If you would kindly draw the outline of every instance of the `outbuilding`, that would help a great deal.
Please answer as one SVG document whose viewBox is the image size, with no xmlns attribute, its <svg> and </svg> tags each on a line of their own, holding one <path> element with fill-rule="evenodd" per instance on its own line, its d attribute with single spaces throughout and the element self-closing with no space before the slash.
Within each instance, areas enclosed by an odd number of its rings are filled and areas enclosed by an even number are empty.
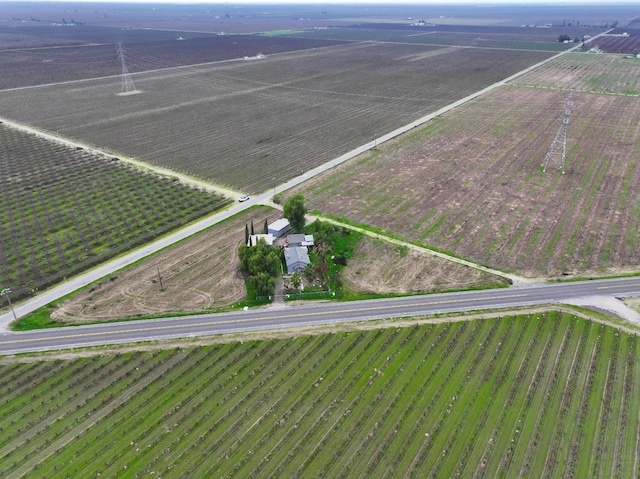
<svg viewBox="0 0 640 479">
<path fill-rule="evenodd" d="M 258 242 L 260 239 L 264 240 L 267 245 L 272 246 L 275 240 L 275 239 L 274 235 L 270 234 L 255 234 L 249 236 L 249 240 L 247 244 L 248 247 L 256 246 Z"/>
<path fill-rule="evenodd" d="M 288 220 L 284 218 L 281 218 L 272 223 L 268 225 L 268 233 L 272 235 L 277 238 L 280 237 L 292 229 Z"/>
<path fill-rule="evenodd" d="M 286 240 L 288 247 L 294 247 L 303 246 L 307 247 L 314 246 L 314 239 L 313 235 L 297 234 L 291 234 L 287 236 Z"/>
</svg>

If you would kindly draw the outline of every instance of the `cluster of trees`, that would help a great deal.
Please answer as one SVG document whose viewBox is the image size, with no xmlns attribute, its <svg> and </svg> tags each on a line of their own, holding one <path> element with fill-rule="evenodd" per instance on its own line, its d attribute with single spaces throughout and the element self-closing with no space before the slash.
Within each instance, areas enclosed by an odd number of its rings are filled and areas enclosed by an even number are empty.
<svg viewBox="0 0 640 479">
<path fill-rule="evenodd" d="M 255 231 L 254 227 L 253 220 L 251 220 L 250 227 L 246 224 L 245 225 L 245 244 L 248 244 L 249 240 L 249 236 L 252 235 L 256 234 Z M 267 218 L 266 220 L 265 218 L 262 233 L 267 235 L 268 231 L 268 225 Z"/>
<path fill-rule="evenodd" d="M 275 247 L 267 245 L 264 240 L 259 240 L 255 246 L 249 247 L 245 244 L 240 245 L 238 252 L 240 261 L 241 269 L 246 272 L 249 276 L 248 280 L 255 292 L 256 296 L 268 297 L 274 294 L 275 286 L 275 279 L 280 272 L 280 257 L 279 250 Z"/>
<path fill-rule="evenodd" d="M 335 288 L 340 286 L 340 267 L 345 265 L 357 240 L 351 239 L 352 233 L 325 222 L 317 221 L 307 227 L 309 233 L 313 233 L 315 245 L 313 249 L 312 263 L 307 266 L 302 274 L 297 273 L 293 274 L 290 281 L 291 287 L 295 290 L 299 290 L 303 279 L 310 284 L 318 282 L 326 289 L 331 282 Z M 245 225 L 245 241 L 238 249 L 241 269 L 248 275 L 248 281 L 256 296 L 265 298 L 274 295 L 276 277 L 281 273 L 282 262 L 279 248 L 267 245 L 264 240 L 259 240 L 255 246 L 247 246 L 249 234 L 254 234 L 253 220 L 250 225 Z M 284 214 L 295 233 L 304 233 L 307 209 L 304 203 L 304 197 L 299 193 L 286 199 L 283 205 Z M 266 233 L 268 227 L 266 220 L 263 228 Z M 334 246 L 338 246 L 338 250 L 334 251 Z"/>
<path fill-rule="evenodd" d="M 609 24 L 609 20 L 602 20 L 600 25 L 596 24 L 581 24 L 580 20 L 569 21 L 563 20 L 562 26 L 574 27 L 578 27 L 582 26 L 584 27 L 615 28 L 618 26 L 619 22 L 616 20 L 610 23 Z"/>
</svg>

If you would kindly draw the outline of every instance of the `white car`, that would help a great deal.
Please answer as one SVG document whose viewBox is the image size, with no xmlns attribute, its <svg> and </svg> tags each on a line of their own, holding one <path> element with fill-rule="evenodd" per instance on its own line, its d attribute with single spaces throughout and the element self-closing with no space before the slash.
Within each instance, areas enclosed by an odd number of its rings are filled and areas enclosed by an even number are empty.
<svg viewBox="0 0 640 479">
<path fill-rule="evenodd" d="M 250 199 L 251 198 L 247 195 L 244 195 L 239 198 L 239 202 L 244 202 Z"/>
</svg>

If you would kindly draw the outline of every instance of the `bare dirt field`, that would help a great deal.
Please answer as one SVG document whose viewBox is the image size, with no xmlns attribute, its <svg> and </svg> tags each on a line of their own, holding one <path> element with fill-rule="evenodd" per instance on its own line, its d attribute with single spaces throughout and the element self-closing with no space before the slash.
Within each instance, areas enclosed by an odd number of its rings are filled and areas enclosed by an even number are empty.
<svg viewBox="0 0 640 479">
<path fill-rule="evenodd" d="M 384 294 L 408 294 L 494 286 L 499 283 L 500 279 L 486 273 L 453 263 L 413 250 L 400 248 L 365 236 L 361 240 L 343 273 L 344 283 L 349 289 L 363 293 Z"/>
<path fill-rule="evenodd" d="M 590 276 L 637 269 L 640 262 L 640 199 L 636 193 L 640 187 L 640 170 L 636 167 L 640 140 L 640 100 L 636 97 L 574 93 L 573 111 L 567 131 L 567 174 L 563 176 L 557 167 L 542 173 L 540 166 L 560 126 L 568 92 L 504 86 L 431 122 L 426 127 L 360 157 L 296 189 L 304 194 L 311 209 L 399 234 L 408 239 L 435 246 L 496 268 L 529 276 Z"/>
<path fill-rule="evenodd" d="M 342 42 L 329 40 L 248 35 L 221 35 L 180 31 L 128 30 L 90 26 L 77 26 L 72 28 L 52 27 L 42 27 L 0 28 L 0 65 L 4 72 L 0 79 L 0 90 L 69 81 L 120 75 L 122 70 L 115 46 L 117 42 L 123 42 L 128 70 L 134 74 L 146 71 L 242 58 L 246 56 L 254 57 L 260 53 L 265 55 L 317 48 Z"/>
<path fill-rule="evenodd" d="M 270 56 L 260 59 L 185 67 L 131 75 L 140 94 L 120 96 L 121 78 L 114 77 L 0 92 L 0 115 L 108 150 L 119 156 L 130 156 L 202 179 L 254 193 L 260 192 L 336 157 L 379 136 L 489 85 L 547 57 L 551 53 L 498 50 L 442 49 L 442 55 L 420 56 L 438 49 L 430 46 L 363 43 L 336 46 Z"/>
</svg>

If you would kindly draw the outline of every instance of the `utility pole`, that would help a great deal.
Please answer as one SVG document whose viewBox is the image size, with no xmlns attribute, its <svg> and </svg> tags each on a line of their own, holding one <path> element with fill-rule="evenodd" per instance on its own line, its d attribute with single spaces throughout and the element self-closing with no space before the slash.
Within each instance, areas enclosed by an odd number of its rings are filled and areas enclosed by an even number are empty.
<svg viewBox="0 0 640 479">
<path fill-rule="evenodd" d="M 6 296 L 7 300 L 15 321 L 19 320 L 18 319 L 14 309 L 13 308 L 10 298 L 9 294 L 11 293 L 11 288 L 5 288 L 0 291 L 0 296 Z"/>
<path fill-rule="evenodd" d="M 565 174 L 566 144 L 566 132 L 569 121 L 569 117 L 572 111 L 573 101 L 572 99 L 573 93 L 570 93 L 566 101 L 564 113 L 561 124 L 555 138 L 552 143 L 550 148 L 546 155 L 541 167 L 544 174 L 548 166 L 553 165 L 559 166 L 563 175 Z"/>
<path fill-rule="evenodd" d="M 161 291 L 164 291 L 164 289 L 162 281 L 162 277 L 160 273 L 159 267 L 160 266 L 156 265 L 157 266 L 157 270 L 158 280 L 160 285 Z"/>
<path fill-rule="evenodd" d="M 122 42 L 118 42 L 116 45 L 116 52 L 119 60 L 120 60 L 122 68 L 122 72 L 121 77 L 122 77 L 121 86 L 121 93 L 126 93 L 135 92 L 136 90 L 133 80 L 129 71 L 126 64 L 126 52 L 124 46 Z"/>
</svg>

